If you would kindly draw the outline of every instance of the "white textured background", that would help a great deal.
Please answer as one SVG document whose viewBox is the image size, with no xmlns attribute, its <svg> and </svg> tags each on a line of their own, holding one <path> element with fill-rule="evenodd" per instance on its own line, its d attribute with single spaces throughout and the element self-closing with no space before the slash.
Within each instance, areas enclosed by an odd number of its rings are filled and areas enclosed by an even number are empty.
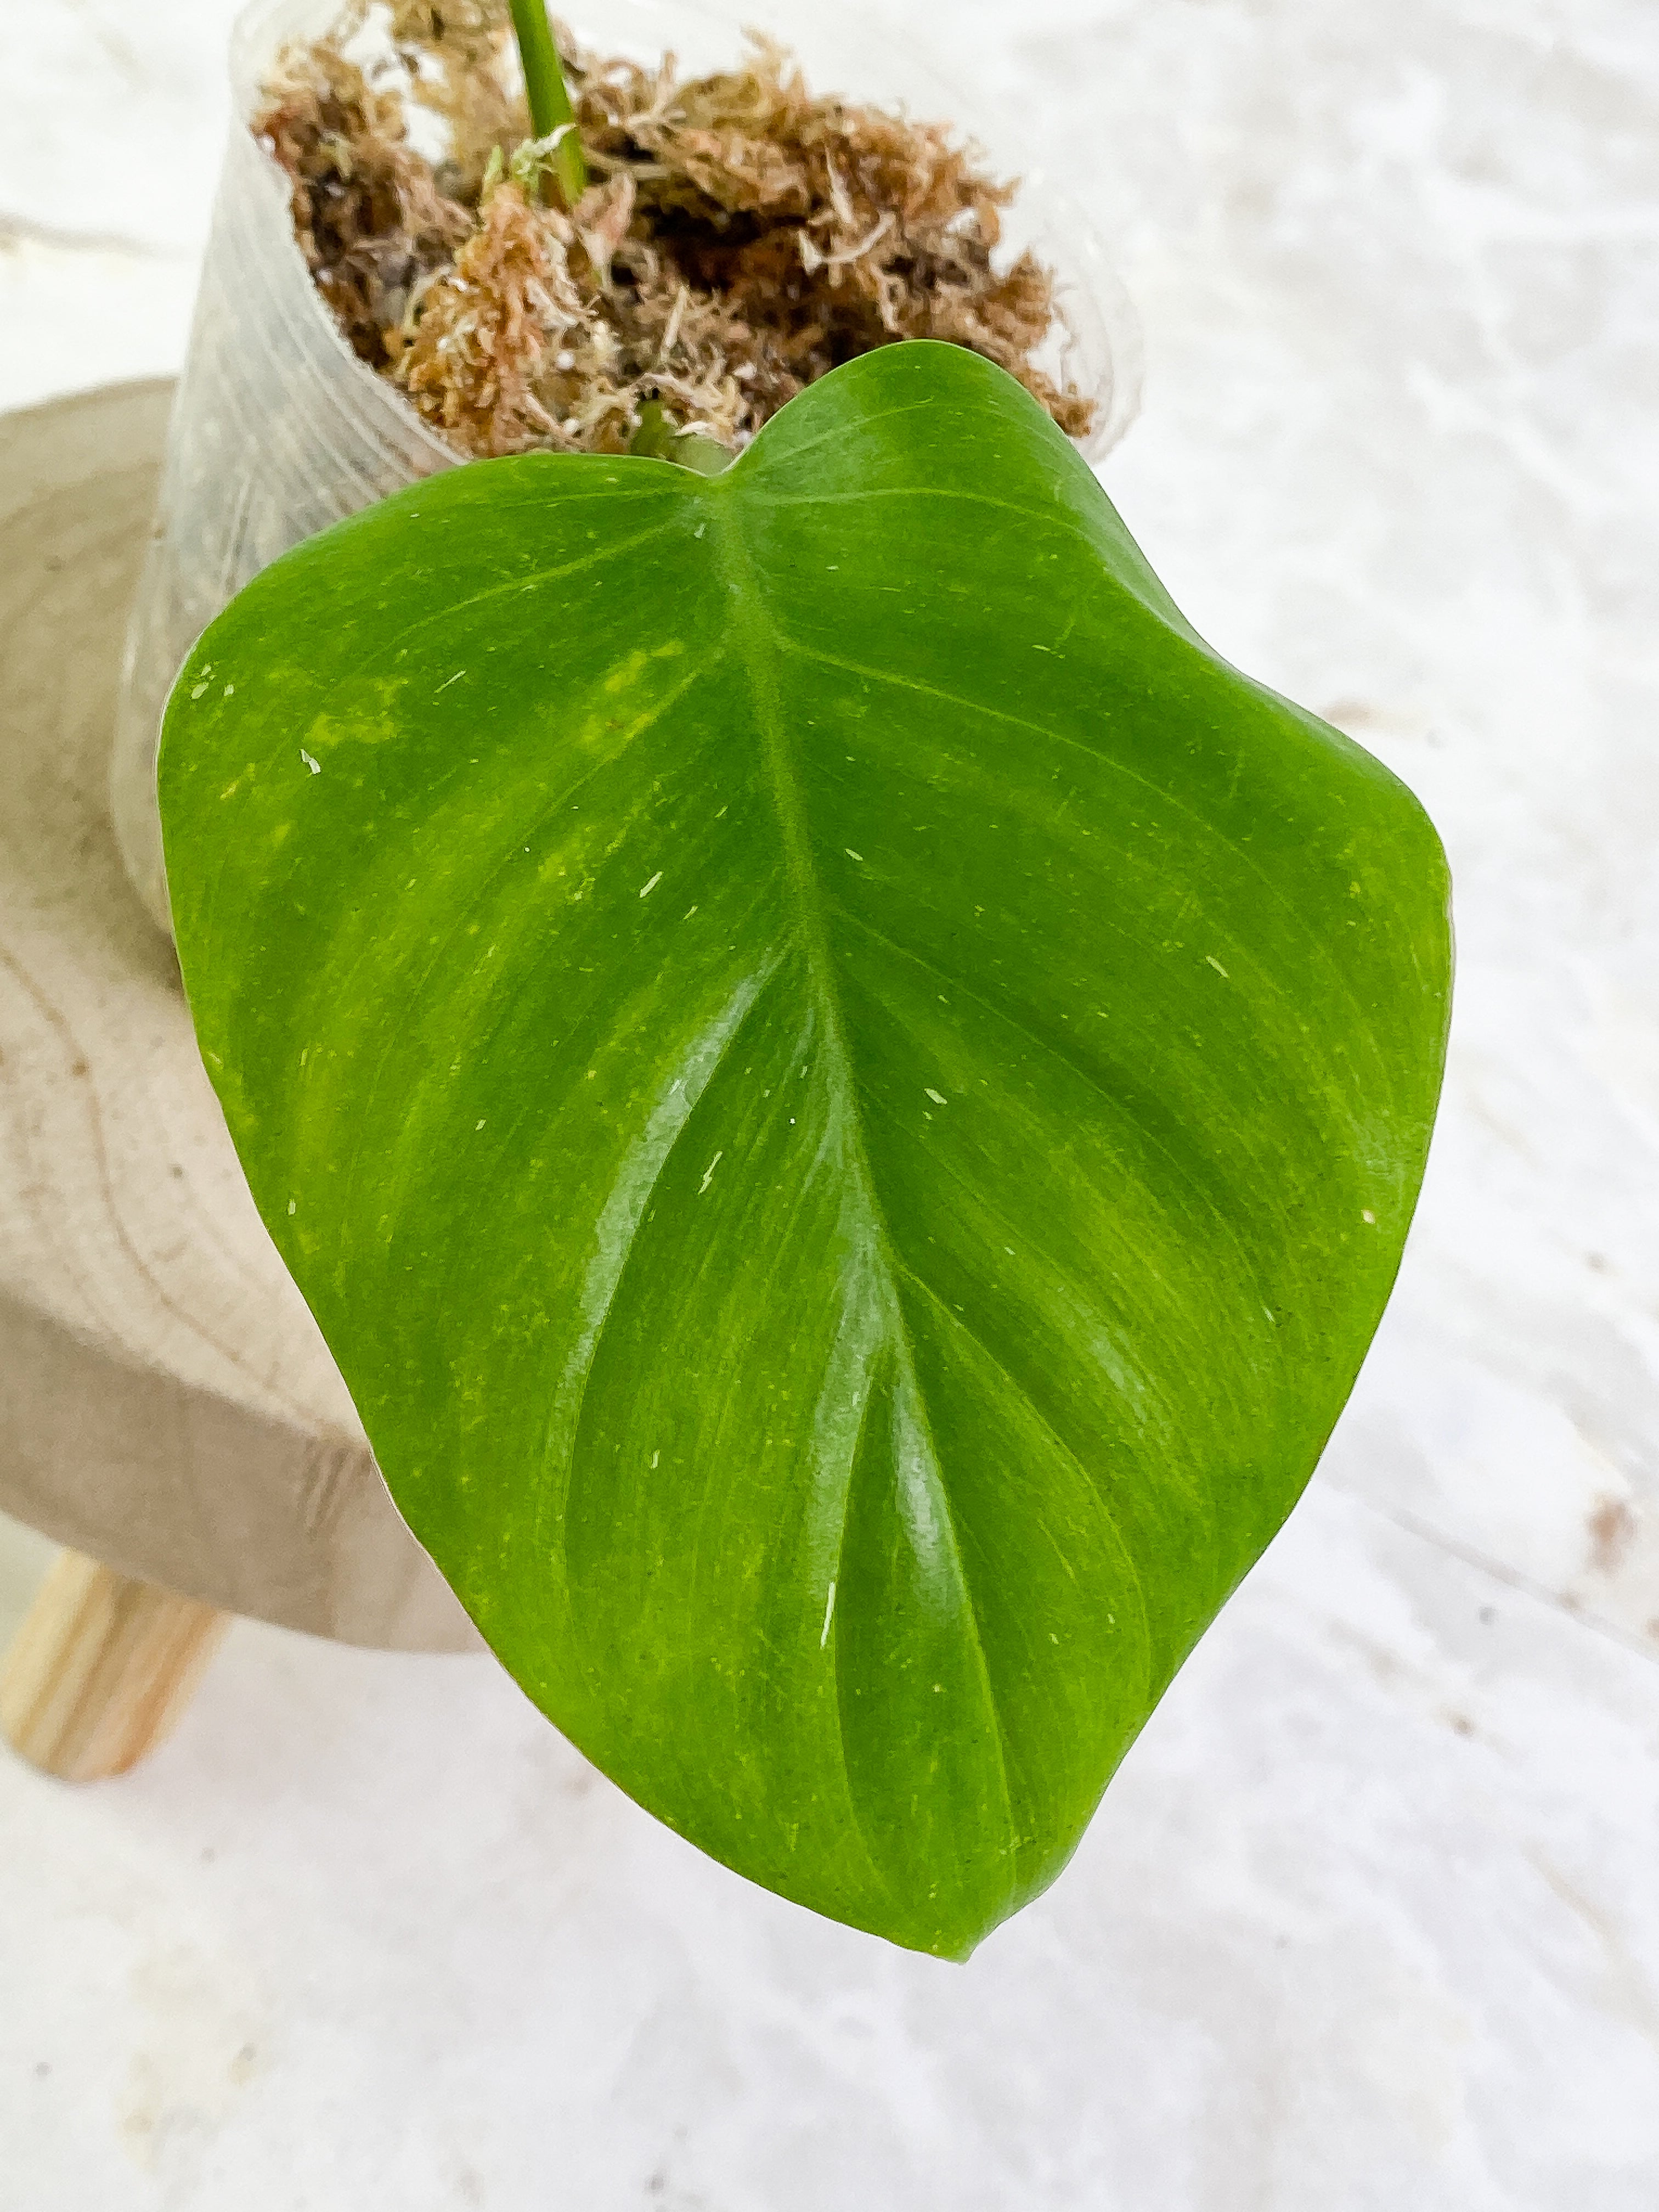
<svg viewBox="0 0 1659 2212">
<path fill-rule="evenodd" d="M 0 1758 L 0 2212 L 1650 2212 L 1659 2199 L 1659 15 L 1649 0 L 890 0 L 1074 179 L 1115 255 L 1146 325 L 1146 406 L 1105 481 L 1180 603 L 1226 655 L 1350 729 L 1417 787 L 1443 830 L 1457 884 L 1461 989 L 1445 1115 L 1400 1293 L 1314 1490 L 1146 1731 L 1068 1875 L 963 1971 L 906 1957 L 755 1893 L 653 1826 L 568 1752 L 487 1662 L 367 1656 L 240 1625 L 175 1742 L 135 1778 L 74 1795 Z M 170 368 L 179 358 L 222 127 L 222 0 L 0 0 L 0 405 Z M 0 1527 L 0 1633 L 21 1611 L 45 1547 Z"/>
</svg>

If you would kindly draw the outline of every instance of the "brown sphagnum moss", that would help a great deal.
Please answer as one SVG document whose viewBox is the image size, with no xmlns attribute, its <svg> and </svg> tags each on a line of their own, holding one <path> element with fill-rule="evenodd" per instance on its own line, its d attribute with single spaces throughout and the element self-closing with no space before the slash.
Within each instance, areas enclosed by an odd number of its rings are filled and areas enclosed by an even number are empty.
<svg viewBox="0 0 1659 2212">
<path fill-rule="evenodd" d="M 738 447 L 803 386 L 851 357 L 899 338 L 939 338 L 968 346 L 1013 374 L 1072 436 L 1087 434 L 1095 403 L 1034 365 L 1054 315 L 1053 277 L 1029 252 L 999 271 L 992 258 L 1013 186 L 993 181 L 950 129 L 810 93 L 783 49 L 757 39 L 734 70 L 682 81 L 671 55 L 655 70 L 582 52 L 562 28 L 558 40 L 592 184 L 573 210 L 555 204 L 514 81 L 507 0 L 400 0 L 392 8 L 392 54 L 370 74 L 348 51 L 368 9 L 362 0 L 330 39 L 286 53 L 253 128 L 292 181 L 295 228 L 319 289 L 359 356 L 401 386 L 422 416 L 465 456 L 531 450 L 625 451 L 651 401 L 674 423 Z M 441 118 L 447 150 L 434 163 L 410 144 L 406 119 L 418 107 Z"/>
</svg>

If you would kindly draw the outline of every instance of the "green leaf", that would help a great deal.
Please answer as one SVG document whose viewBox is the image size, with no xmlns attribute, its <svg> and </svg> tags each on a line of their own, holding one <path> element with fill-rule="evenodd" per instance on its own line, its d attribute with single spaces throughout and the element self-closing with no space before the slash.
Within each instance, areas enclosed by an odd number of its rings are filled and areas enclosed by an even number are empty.
<svg viewBox="0 0 1659 2212">
<path fill-rule="evenodd" d="M 1158 1695 L 1297 1498 L 1344 1401 L 1390 1289 L 1420 1178 L 1440 1078 L 1450 968 L 1443 857 L 1413 799 L 1361 750 L 1219 661 L 1177 615 L 1081 459 L 1012 380 L 961 349 L 907 344 L 858 359 L 798 398 L 726 475 L 703 478 L 653 459 L 521 456 L 441 476 L 324 534 L 267 569 L 207 632 L 169 706 L 161 783 L 182 966 L 204 1053 L 261 1212 L 338 1358 L 397 1502 L 513 1674 L 565 1733 L 641 1804 L 730 1867 L 820 1911 L 921 1949 L 958 1956 L 1055 1875 Z"/>
</svg>

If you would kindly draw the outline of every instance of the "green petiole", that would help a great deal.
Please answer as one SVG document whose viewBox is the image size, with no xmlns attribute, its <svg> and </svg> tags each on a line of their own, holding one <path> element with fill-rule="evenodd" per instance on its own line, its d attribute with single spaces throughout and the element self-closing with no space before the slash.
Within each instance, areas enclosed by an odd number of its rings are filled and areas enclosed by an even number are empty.
<svg viewBox="0 0 1659 2212">
<path fill-rule="evenodd" d="M 562 132 L 554 156 L 559 189 L 568 208 L 574 209 L 587 185 L 587 173 L 574 121 L 574 115 L 544 0 L 510 0 L 511 12 L 520 54 L 533 132 L 541 140 Z"/>
</svg>

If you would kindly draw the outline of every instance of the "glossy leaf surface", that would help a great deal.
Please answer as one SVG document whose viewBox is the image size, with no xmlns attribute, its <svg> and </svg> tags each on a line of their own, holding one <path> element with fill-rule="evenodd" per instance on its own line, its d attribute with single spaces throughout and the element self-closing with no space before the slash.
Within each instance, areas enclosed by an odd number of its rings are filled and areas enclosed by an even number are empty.
<svg viewBox="0 0 1659 2212">
<path fill-rule="evenodd" d="M 398 1503 L 512 1673 L 564 1732 L 644 1806 L 742 1873 L 822 1911 L 917 1948 L 958 1955 L 1054 1876 L 1170 1676 L 1298 1496 L 1349 1390 L 1395 1273 L 1437 1101 L 1449 986 L 1446 874 L 1436 836 L 1409 793 L 1349 741 L 1222 665 L 1178 617 L 1084 464 L 1013 382 L 964 351 L 913 344 L 866 356 L 805 392 L 719 478 L 648 460 L 531 456 L 470 466 L 416 487 L 301 547 L 261 575 L 208 632 L 173 694 L 162 754 L 163 820 L 180 954 L 200 1039 L 258 1205 L 340 1363 Z"/>
</svg>

